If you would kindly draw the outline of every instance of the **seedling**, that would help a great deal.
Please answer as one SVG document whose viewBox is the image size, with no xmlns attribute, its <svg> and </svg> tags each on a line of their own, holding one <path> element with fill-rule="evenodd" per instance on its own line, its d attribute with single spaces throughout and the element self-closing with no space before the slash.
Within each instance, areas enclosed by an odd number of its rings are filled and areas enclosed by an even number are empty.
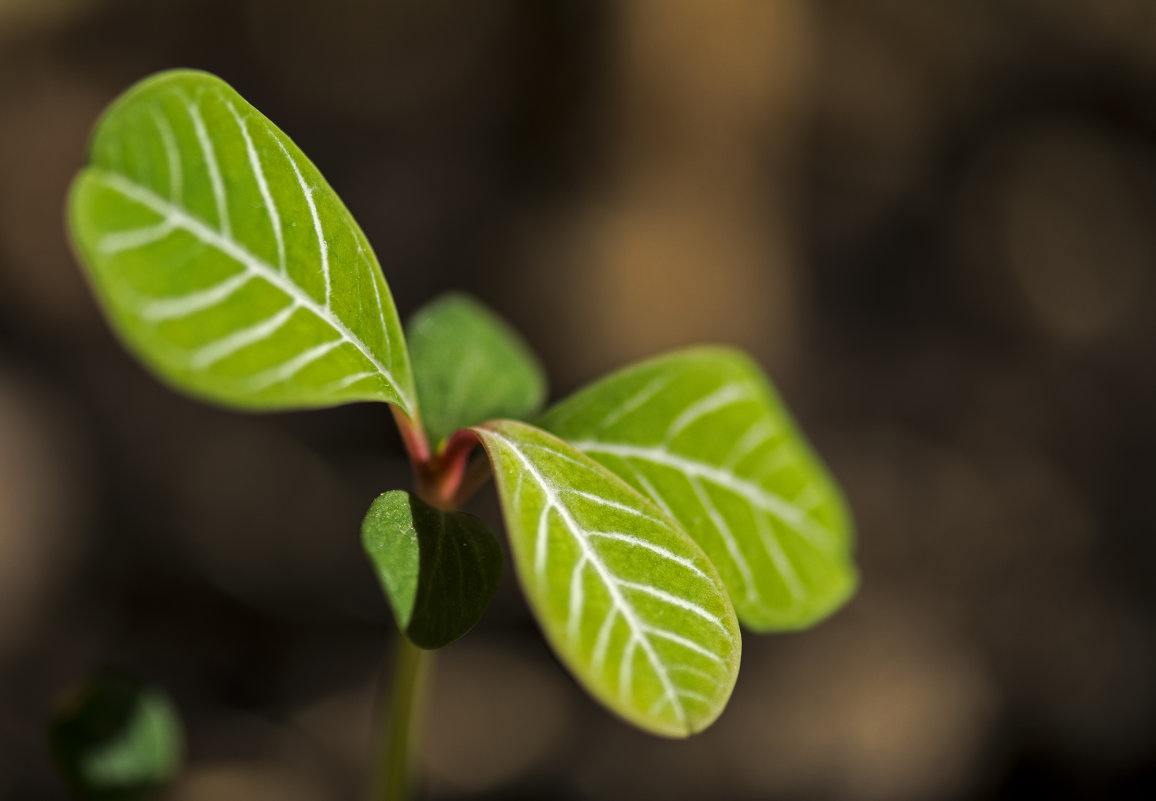
<svg viewBox="0 0 1156 801">
<path fill-rule="evenodd" d="M 850 519 L 837 489 L 760 370 L 742 353 L 721 346 L 686 349 L 622 369 L 541 413 L 547 390 L 541 366 L 515 333 L 475 300 L 450 295 L 417 312 L 404 332 L 374 253 L 359 226 L 322 176 L 289 138 L 220 79 L 200 71 L 169 71 L 141 81 L 112 104 L 96 127 L 89 161 L 72 186 L 69 216 L 75 246 L 116 332 L 161 380 L 195 397 L 246 410 L 304 409 L 364 401 L 390 404 L 414 468 L 415 494 L 394 489 L 372 502 L 361 539 L 401 631 L 388 749 L 382 767 L 381 797 L 402 797 L 407 786 L 412 726 L 426 653 L 461 637 L 480 619 L 500 580 L 500 545 L 483 522 L 456 509 L 492 475 L 496 484 L 518 580 L 548 642 L 579 683 L 606 708 L 643 730 L 680 738 L 705 729 L 722 712 L 735 683 L 740 658 L 740 623 L 753 633 L 802 629 L 841 606 L 856 586 Z"/>
</svg>

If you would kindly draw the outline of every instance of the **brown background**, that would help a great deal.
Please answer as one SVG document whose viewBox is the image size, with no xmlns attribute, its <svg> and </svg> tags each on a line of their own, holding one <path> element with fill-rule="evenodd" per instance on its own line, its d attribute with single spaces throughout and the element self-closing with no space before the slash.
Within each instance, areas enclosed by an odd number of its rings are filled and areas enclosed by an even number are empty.
<svg viewBox="0 0 1156 801">
<path fill-rule="evenodd" d="M 357 548 L 358 520 L 374 494 L 409 481 L 386 411 L 364 405 L 306 414 L 245 416 L 184 401 L 147 376 L 113 341 L 66 246 L 61 205 L 96 113 L 124 87 L 154 70 L 189 65 L 217 72 L 294 137 L 341 193 L 372 239 L 403 315 L 446 288 L 468 289 L 512 319 L 544 357 L 557 395 L 634 358 L 691 341 L 730 341 L 751 350 L 769 370 L 848 492 L 858 523 L 864 586 L 850 607 L 809 634 L 746 638 L 740 683 L 720 723 L 689 743 L 655 740 L 627 728 L 588 700 L 553 660 L 528 616 L 511 573 L 481 627 L 440 656 L 426 737 L 423 792 L 427 798 L 754 799 L 1152 798 L 1156 791 L 1156 517 L 1153 513 L 1156 186 L 1156 3 L 1140 0 L 985 0 L 538 2 L 0 0 L 0 799 L 62 798 L 45 755 L 43 721 L 57 692 L 94 665 L 123 664 L 170 689 L 190 727 L 190 768 L 171 799 L 356 799 L 367 769 L 375 683 L 388 654 L 392 623 Z M 471 508 L 495 520 L 489 495 Z"/>
</svg>

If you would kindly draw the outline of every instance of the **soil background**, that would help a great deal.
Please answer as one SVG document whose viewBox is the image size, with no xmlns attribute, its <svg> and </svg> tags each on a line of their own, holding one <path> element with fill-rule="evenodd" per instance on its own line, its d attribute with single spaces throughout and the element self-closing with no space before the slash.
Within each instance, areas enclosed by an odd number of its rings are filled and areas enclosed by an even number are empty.
<svg viewBox="0 0 1156 801">
<path fill-rule="evenodd" d="M 509 318 L 543 356 L 556 398 L 630 360 L 696 341 L 744 346 L 766 367 L 848 495 L 857 521 L 863 587 L 850 605 L 812 632 L 744 639 L 743 670 L 729 708 L 711 730 L 684 743 L 652 739 L 615 720 L 579 690 L 547 650 L 508 571 L 497 601 L 475 631 L 440 654 L 424 741 L 423 799 L 1136 799 L 1156 797 L 1156 382 L 1156 4 L 1145 0 L 767 0 L 598 2 L 338 0 L 0 0 L 0 799 L 63 799 L 45 750 L 45 721 L 58 693 L 95 666 L 120 665 L 168 688 L 189 726 L 189 767 L 170 799 L 310 801 L 361 797 L 370 762 L 374 700 L 394 635 L 390 616 L 358 547 L 358 522 L 374 495 L 410 481 L 387 410 L 366 404 L 302 414 L 244 415 L 184 400 L 147 375 L 112 337 L 69 250 L 63 202 L 97 113 L 123 89 L 150 72 L 183 65 L 217 72 L 294 138 L 344 198 L 374 245 L 403 317 L 447 288 L 468 290 Z M 469 508 L 499 525 L 490 492 Z"/>
</svg>

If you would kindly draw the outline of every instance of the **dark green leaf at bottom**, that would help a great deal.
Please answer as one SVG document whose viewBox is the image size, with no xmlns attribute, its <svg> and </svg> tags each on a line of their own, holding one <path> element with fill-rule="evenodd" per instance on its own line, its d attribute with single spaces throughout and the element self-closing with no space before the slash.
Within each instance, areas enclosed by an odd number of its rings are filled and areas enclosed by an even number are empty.
<svg viewBox="0 0 1156 801">
<path fill-rule="evenodd" d="M 400 629 L 417 646 L 427 649 L 440 648 L 461 637 L 478 622 L 494 597 L 501 574 L 501 550 L 494 536 L 482 521 L 468 514 L 442 511 L 400 489 L 382 494 L 373 502 L 362 524 L 362 544 L 391 606 Z"/>
</svg>

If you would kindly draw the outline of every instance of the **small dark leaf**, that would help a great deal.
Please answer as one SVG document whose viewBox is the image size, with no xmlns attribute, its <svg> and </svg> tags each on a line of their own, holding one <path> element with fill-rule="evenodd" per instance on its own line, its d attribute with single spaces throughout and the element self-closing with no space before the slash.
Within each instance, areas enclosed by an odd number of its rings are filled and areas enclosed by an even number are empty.
<svg viewBox="0 0 1156 801">
<path fill-rule="evenodd" d="M 407 335 L 424 425 L 431 440 L 435 445 L 457 430 L 497 418 L 525 419 L 539 410 L 546 397 L 546 380 L 538 361 L 516 332 L 494 313 L 470 297 L 456 293 L 440 297 L 418 311 L 407 324 Z"/>
<path fill-rule="evenodd" d="M 478 622 L 495 595 L 501 573 L 501 551 L 496 539 L 482 521 L 468 514 L 442 511 L 403 491 L 397 490 L 380 495 L 370 507 L 362 525 L 362 544 L 392 608 L 399 627 L 414 644 L 425 649 L 440 648 L 461 637 Z"/>
<path fill-rule="evenodd" d="M 183 731 L 175 707 L 163 691 L 121 672 L 104 671 L 91 678 L 71 692 L 52 721 L 50 735 L 53 754 L 66 780 L 79 797 L 96 801 L 135 801 L 152 798 L 179 772 L 183 758 Z"/>
</svg>

